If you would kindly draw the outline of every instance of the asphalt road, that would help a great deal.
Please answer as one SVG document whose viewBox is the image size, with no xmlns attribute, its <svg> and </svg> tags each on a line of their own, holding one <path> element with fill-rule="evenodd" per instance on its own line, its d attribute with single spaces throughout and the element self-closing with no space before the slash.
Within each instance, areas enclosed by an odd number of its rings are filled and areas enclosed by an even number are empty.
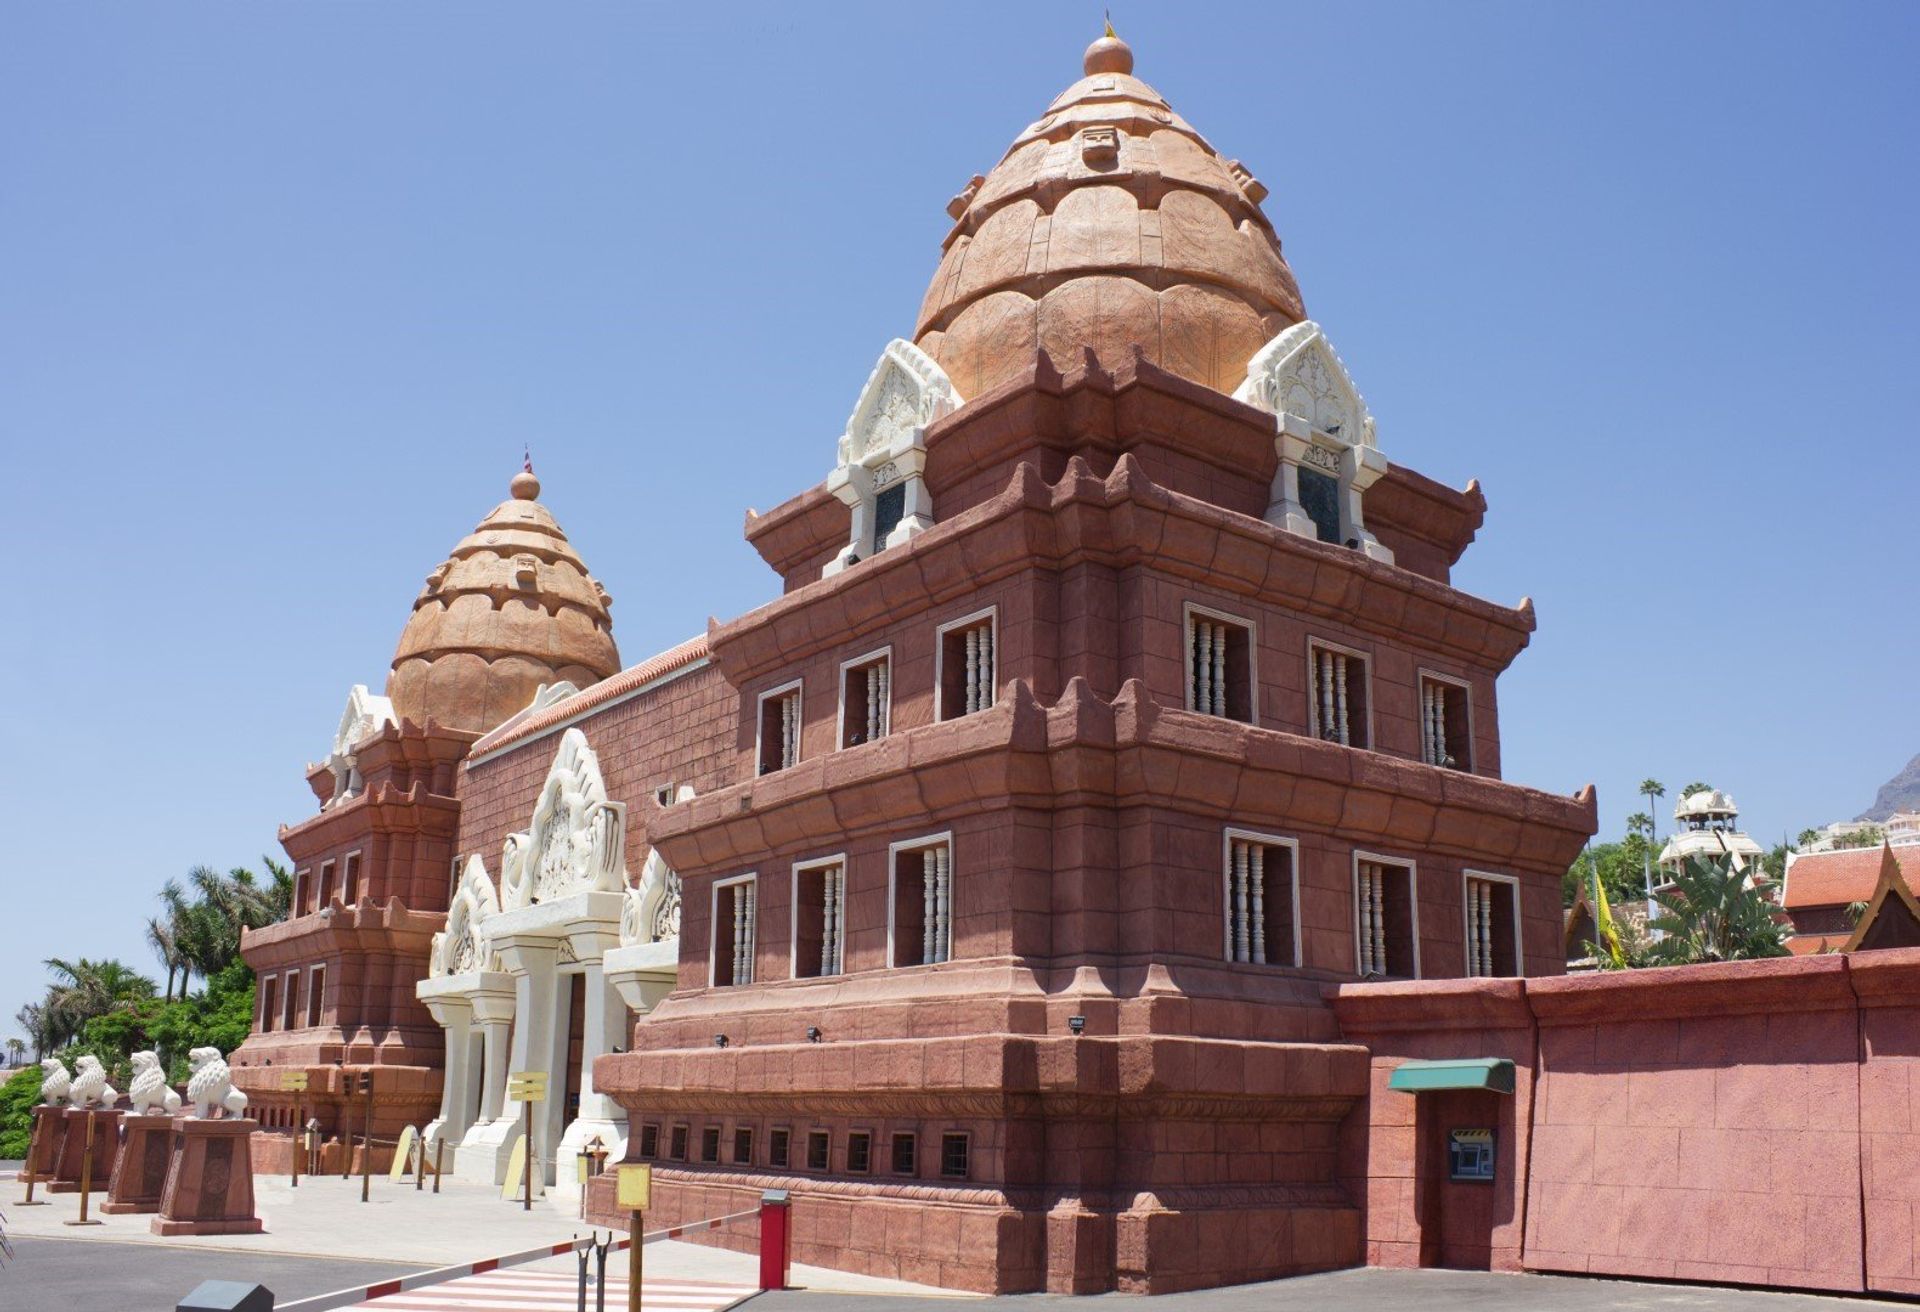
<svg viewBox="0 0 1920 1312">
<path fill-rule="evenodd" d="M 394 1277 L 420 1268 L 415 1265 L 176 1248 L 161 1245 L 18 1238 L 11 1241 L 15 1256 L 0 1269 L 0 1308 L 8 1312 L 172 1312 L 179 1300 L 205 1279 L 229 1280 L 266 1285 L 279 1302 Z"/>
</svg>

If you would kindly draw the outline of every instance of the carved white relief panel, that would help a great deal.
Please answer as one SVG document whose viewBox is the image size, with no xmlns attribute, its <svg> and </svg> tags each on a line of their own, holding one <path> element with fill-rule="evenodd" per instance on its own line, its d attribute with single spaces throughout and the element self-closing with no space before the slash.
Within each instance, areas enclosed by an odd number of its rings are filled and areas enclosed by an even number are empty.
<svg viewBox="0 0 1920 1312">
<path fill-rule="evenodd" d="M 582 892 L 620 892 L 626 888 L 624 861 L 626 807 L 609 799 L 595 753 L 581 730 L 572 727 L 565 732 L 540 794 L 529 831 L 509 836 L 502 850 L 502 902 L 509 910 Z"/>
<path fill-rule="evenodd" d="M 1262 347 L 1249 362 L 1246 378 L 1234 397 L 1278 414 L 1291 414 L 1348 445 L 1375 446 L 1374 422 L 1344 365 L 1317 323 L 1306 321 L 1291 326 Z"/>
<path fill-rule="evenodd" d="M 499 970 L 500 963 L 491 946 L 486 922 L 501 909 L 498 897 L 481 859 L 474 855 L 466 862 L 449 910 L 446 929 L 435 936 L 429 971 L 430 977 L 464 974 L 476 970 Z"/>
</svg>

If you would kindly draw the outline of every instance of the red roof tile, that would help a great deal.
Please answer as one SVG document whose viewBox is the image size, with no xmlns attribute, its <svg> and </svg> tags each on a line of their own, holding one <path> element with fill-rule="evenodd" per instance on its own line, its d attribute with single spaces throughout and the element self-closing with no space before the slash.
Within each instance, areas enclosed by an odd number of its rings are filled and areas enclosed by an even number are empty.
<svg viewBox="0 0 1920 1312">
<path fill-rule="evenodd" d="M 1787 874 L 1783 905 L 1790 910 L 1864 902 L 1873 897 L 1880 873 L 1883 848 L 1876 846 L 1804 854 L 1794 857 Z M 1910 845 L 1891 849 L 1909 886 L 1920 880 L 1920 846 Z"/>
</svg>

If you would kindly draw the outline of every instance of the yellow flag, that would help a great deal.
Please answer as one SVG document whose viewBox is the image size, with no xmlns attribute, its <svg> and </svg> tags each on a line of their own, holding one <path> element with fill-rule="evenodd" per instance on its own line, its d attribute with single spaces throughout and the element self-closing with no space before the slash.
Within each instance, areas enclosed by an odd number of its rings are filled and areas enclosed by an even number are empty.
<svg viewBox="0 0 1920 1312">
<path fill-rule="evenodd" d="M 1596 928 L 1601 940 L 1600 946 L 1605 950 L 1615 967 L 1623 969 L 1626 963 L 1620 946 L 1617 928 L 1612 915 L 1603 882 L 1600 878 L 1597 861 L 1593 862 L 1596 903 Z"/>
</svg>

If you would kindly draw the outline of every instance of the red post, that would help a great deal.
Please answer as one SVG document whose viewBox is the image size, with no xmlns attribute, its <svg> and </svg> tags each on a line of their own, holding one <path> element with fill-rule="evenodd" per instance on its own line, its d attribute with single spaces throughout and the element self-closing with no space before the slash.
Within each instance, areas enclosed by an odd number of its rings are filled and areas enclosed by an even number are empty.
<svg viewBox="0 0 1920 1312">
<path fill-rule="evenodd" d="M 763 1193 L 760 1214 L 761 1236 L 760 1263 L 760 1287 L 762 1291 L 787 1289 L 791 1245 L 789 1192 L 785 1190 L 768 1190 Z"/>
</svg>

